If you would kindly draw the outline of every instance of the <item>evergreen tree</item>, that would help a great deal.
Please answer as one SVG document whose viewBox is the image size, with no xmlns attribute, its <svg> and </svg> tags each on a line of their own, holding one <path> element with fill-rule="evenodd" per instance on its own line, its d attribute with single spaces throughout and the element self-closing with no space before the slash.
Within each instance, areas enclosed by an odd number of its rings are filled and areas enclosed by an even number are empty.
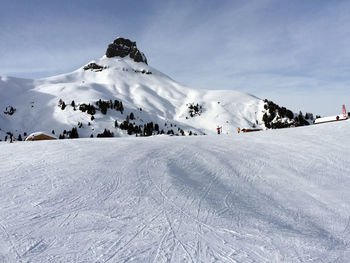
<svg viewBox="0 0 350 263">
<path fill-rule="evenodd" d="M 120 109 L 119 108 L 119 102 L 120 101 L 116 100 L 114 102 L 114 107 L 112 107 L 116 110 Z"/>
<path fill-rule="evenodd" d="M 122 102 L 120 102 L 120 110 L 119 110 L 123 115 L 124 108 Z"/>
<path fill-rule="evenodd" d="M 87 107 L 87 113 L 91 115 L 94 115 L 96 112 L 96 110 L 94 106 L 89 104 Z"/>
<path fill-rule="evenodd" d="M 263 116 L 263 120 L 265 124 L 265 126 L 268 121 L 268 116 L 266 112 L 265 112 Z"/>
<path fill-rule="evenodd" d="M 294 117 L 294 115 L 292 111 L 288 110 L 286 112 L 286 117 L 290 119 L 293 119 Z"/>
<path fill-rule="evenodd" d="M 154 126 L 154 130 L 158 132 L 159 132 L 159 125 L 156 123 Z"/>
<path fill-rule="evenodd" d="M 101 134 L 97 134 L 97 137 L 114 137 L 114 134 L 111 132 L 109 131 L 111 130 L 105 129 L 103 133 Z"/>
<path fill-rule="evenodd" d="M 100 110 L 101 108 L 101 113 L 105 115 L 107 114 L 107 106 L 103 104 L 103 107 L 101 104 Z"/>
<path fill-rule="evenodd" d="M 132 124 L 130 123 L 129 122 L 127 133 L 129 134 L 127 135 L 132 135 L 134 128 Z"/>
<path fill-rule="evenodd" d="M 77 133 L 77 128 L 76 127 L 72 128 L 72 129 L 69 134 L 69 138 L 73 139 L 74 138 L 79 138 L 78 131 Z"/>
<path fill-rule="evenodd" d="M 65 109 L 66 105 L 64 101 L 63 102 L 61 108 L 63 111 Z"/>
</svg>

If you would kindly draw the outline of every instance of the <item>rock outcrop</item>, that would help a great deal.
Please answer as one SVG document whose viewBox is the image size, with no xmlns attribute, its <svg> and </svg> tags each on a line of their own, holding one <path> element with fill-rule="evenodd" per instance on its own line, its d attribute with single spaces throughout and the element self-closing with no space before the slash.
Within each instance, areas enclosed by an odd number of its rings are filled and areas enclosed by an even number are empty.
<svg viewBox="0 0 350 263">
<path fill-rule="evenodd" d="M 91 69 L 93 71 L 101 71 L 106 68 L 106 67 L 99 65 L 93 62 L 83 67 L 85 68 L 82 69 L 87 70 Z"/>
<path fill-rule="evenodd" d="M 117 38 L 113 43 L 109 45 L 106 52 L 106 56 L 110 58 L 113 57 L 119 56 L 120 57 L 125 57 L 129 55 L 135 62 L 142 62 L 147 64 L 147 60 L 144 54 L 137 49 L 136 43 L 128 39 L 122 38 Z"/>
</svg>

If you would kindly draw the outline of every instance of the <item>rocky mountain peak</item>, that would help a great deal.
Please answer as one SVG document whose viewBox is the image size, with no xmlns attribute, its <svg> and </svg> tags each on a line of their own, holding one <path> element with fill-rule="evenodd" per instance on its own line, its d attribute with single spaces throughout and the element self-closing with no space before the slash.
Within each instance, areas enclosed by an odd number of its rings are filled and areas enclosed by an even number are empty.
<svg viewBox="0 0 350 263">
<path fill-rule="evenodd" d="M 140 51 L 138 49 L 136 45 L 136 42 L 134 42 L 128 39 L 122 38 L 116 38 L 113 43 L 109 45 L 106 51 L 106 56 L 109 58 L 118 56 L 123 58 L 129 55 L 135 62 L 143 62 L 147 64 L 147 60 L 145 55 Z"/>
</svg>

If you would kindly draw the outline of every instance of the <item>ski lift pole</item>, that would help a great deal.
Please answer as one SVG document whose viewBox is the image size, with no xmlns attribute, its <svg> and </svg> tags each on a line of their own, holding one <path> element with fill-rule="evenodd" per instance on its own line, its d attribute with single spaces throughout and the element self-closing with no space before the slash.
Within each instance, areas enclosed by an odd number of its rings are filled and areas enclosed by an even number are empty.
<svg viewBox="0 0 350 263">
<path fill-rule="evenodd" d="M 347 114 L 346 108 L 344 104 L 343 107 L 343 117 L 346 118 L 348 117 Z"/>
</svg>

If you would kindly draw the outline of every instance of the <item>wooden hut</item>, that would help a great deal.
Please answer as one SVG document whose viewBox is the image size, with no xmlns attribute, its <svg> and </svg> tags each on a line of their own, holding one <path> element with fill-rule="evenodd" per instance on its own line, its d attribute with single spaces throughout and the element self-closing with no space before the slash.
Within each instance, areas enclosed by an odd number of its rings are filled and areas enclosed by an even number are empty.
<svg viewBox="0 0 350 263">
<path fill-rule="evenodd" d="M 42 132 L 36 132 L 31 134 L 24 140 L 26 141 L 30 141 L 47 140 L 57 140 L 57 138 L 51 135 L 48 135 Z"/>
</svg>

